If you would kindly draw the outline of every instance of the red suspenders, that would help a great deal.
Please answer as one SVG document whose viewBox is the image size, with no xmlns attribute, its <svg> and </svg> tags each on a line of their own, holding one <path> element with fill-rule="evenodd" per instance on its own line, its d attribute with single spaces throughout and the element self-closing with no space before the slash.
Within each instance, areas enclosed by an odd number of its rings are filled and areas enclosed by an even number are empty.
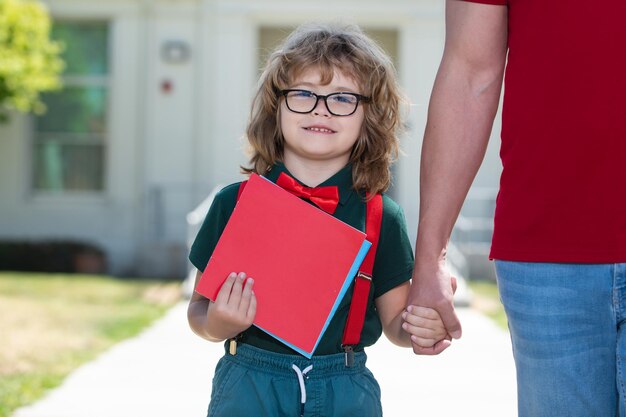
<svg viewBox="0 0 626 417">
<path fill-rule="evenodd" d="M 342 340 L 342 346 L 346 354 L 346 366 L 353 366 L 353 349 L 360 341 L 361 334 L 365 319 L 366 312 L 371 284 L 374 263 L 379 237 L 382 220 L 382 213 L 383 207 L 381 194 L 376 194 L 373 198 L 368 201 L 366 205 L 366 235 L 367 239 L 372 245 L 362 263 L 359 271 L 355 279 L 354 289 L 351 303 Z M 243 181 L 239 187 L 237 198 L 238 200 L 247 182 Z"/>
<path fill-rule="evenodd" d="M 247 180 L 241 182 L 239 187 L 237 197 L 237 201 L 238 201 L 247 183 Z"/>
<path fill-rule="evenodd" d="M 364 324 L 372 277 L 374 263 L 379 237 L 382 219 L 382 194 L 376 194 L 366 205 L 366 235 L 367 239 L 372 245 L 362 263 L 359 271 L 355 279 L 354 290 L 346 324 L 342 340 L 342 346 L 346 354 L 346 366 L 352 366 L 354 357 L 353 348 L 359 343 L 362 329 Z"/>
</svg>

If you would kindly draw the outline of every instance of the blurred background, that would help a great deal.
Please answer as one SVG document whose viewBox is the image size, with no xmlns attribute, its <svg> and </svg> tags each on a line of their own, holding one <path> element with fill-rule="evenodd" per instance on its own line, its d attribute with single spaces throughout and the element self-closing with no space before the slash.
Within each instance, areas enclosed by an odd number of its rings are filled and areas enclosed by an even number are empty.
<svg viewBox="0 0 626 417">
<path fill-rule="evenodd" d="M 60 55 L 65 64 L 60 77 L 63 88 L 41 95 L 48 112 L 38 116 L 13 111 L 0 127 L 0 243 L 67 243 L 67 247 L 48 247 L 47 251 L 78 252 L 77 267 L 106 272 L 117 276 L 184 277 L 187 272 L 188 215 L 219 185 L 240 180 L 239 165 L 246 162 L 241 142 L 259 72 L 267 55 L 294 26 L 307 21 L 340 20 L 357 23 L 393 57 L 402 86 L 412 103 L 407 116 L 408 131 L 401 144 L 405 153 L 396 164 L 392 195 L 404 208 L 411 234 L 415 236 L 419 200 L 418 193 L 419 154 L 430 92 L 443 49 L 444 29 L 444 1 L 440 0 L 326 0 L 314 2 L 271 0 L 119 0 L 103 2 L 94 0 L 50 0 L 44 2 L 53 21 L 51 36 L 63 45 Z M 497 156 L 499 126 L 495 126 L 488 153 L 453 235 L 459 251 L 460 265 L 468 275 L 491 274 L 485 255 L 491 235 L 491 220 L 501 165 Z M 81 243 L 85 247 L 71 247 L 70 243 Z"/>
<path fill-rule="evenodd" d="M 44 343 L 60 343 L 59 352 L 67 351 L 68 334 L 101 333 L 108 339 L 100 345 L 87 337 L 71 341 L 76 350 L 97 344 L 91 353 L 67 366 L 68 370 L 142 328 L 180 300 L 180 283 L 192 272 L 187 257 L 188 247 L 205 215 L 213 192 L 220 187 L 242 179 L 238 166 L 245 163 L 243 136 L 258 76 L 268 53 L 298 24 L 311 21 L 342 21 L 357 24 L 386 50 L 396 65 L 401 85 L 410 100 L 402 146 L 404 153 L 394 167 L 394 182 L 389 194 L 404 207 L 411 239 L 415 241 L 419 200 L 418 189 L 421 145 L 430 93 L 444 47 L 444 0 L 319 0 L 315 2 L 275 0 L 0 0 L 0 272 L 0 289 L 0 345 L 9 346 L 0 356 L 0 377 L 38 368 L 33 341 L 39 339 L 44 326 L 17 317 L 53 317 L 65 330 Z M 453 232 L 449 260 L 461 278 L 493 281 L 493 267 L 487 258 L 500 169 L 498 155 L 500 126 L 498 113 L 487 155 Z M 94 328 L 88 331 L 70 318 L 92 316 L 71 303 L 98 306 L 100 316 L 93 316 Z M 15 393 L 28 391 L 24 387 L 8 391 L 0 385 L 0 416 L 10 400 L 19 405 L 31 400 L 15 400 Z M 129 325 L 126 305 L 135 305 L 143 299 L 147 310 L 133 312 L 136 323 Z M 38 381 L 38 388 L 59 384 L 60 377 L 54 382 Z M 72 310 L 55 315 L 63 305 L 72 305 Z M 78 291 L 70 284 L 80 279 L 83 284 Z M 113 325 L 112 311 L 123 313 Z M 56 281 L 40 272 L 55 274 Z M 59 362 L 58 356 L 44 360 Z"/>
</svg>

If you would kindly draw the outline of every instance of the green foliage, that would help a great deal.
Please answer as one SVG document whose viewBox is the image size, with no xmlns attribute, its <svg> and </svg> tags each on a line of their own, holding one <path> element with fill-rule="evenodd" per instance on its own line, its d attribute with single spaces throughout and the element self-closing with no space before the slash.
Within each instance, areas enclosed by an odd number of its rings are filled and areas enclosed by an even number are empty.
<svg viewBox="0 0 626 417">
<path fill-rule="evenodd" d="M 45 6 L 34 0 L 0 0 L 0 121 L 6 121 L 9 110 L 42 114 L 45 110 L 45 106 L 38 95 L 42 92 L 55 90 L 61 88 L 61 82 L 59 76 L 65 66 L 60 56 L 62 45 L 50 39 L 51 22 Z"/>
</svg>

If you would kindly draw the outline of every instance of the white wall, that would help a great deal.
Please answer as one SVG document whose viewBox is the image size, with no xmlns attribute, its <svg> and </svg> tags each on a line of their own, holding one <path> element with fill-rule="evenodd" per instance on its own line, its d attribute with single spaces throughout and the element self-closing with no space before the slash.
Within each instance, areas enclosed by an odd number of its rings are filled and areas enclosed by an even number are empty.
<svg viewBox="0 0 626 417">
<path fill-rule="evenodd" d="M 23 226 L 11 220 L 16 219 L 19 212 L 19 206 L 18 202 L 25 200 L 24 190 L 27 185 L 27 180 L 24 175 L 23 149 L 25 146 L 23 133 L 26 129 L 25 123 L 25 119 L 12 114 L 9 123 L 5 124 L 0 124 L 0 234 L 7 236 L 13 236 L 17 235 L 23 231 Z"/>
<path fill-rule="evenodd" d="M 145 84 L 143 151 L 144 164 L 142 173 L 144 198 L 143 223 L 139 253 L 140 274 L 145 275 L 179 275 L 185 268 L 186 246 L 185 215 L 194 207 L 193 189 L 196 178 L 195 158 L 198 136 L 198 118 L 204 117 L 198 103 L 202 57 L 200 4 L 191 2 L 157 2 L 147 11 L 145 75 L 141 81 Z M 173 43 L 180 45 L 189 55 L 179 60 L 165 57 L 167 47 Z"/>
</svg>

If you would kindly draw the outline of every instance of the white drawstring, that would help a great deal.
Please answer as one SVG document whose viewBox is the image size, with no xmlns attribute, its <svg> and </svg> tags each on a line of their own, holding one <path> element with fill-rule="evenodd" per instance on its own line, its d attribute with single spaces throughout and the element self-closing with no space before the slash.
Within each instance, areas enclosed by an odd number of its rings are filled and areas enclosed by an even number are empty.
<svg viewBox="0 0 626 417">
<path fill-rule="evenodd" d="M 300 368 L 294 364 L 292 364 L 292 369 L 296 372 L 298 379 L 300 387 L 301 397 L 301 415 L 303 415 L 304 410 L 304 406 L 306 402 L 306 389 L 304 381 L 304 377 L 308 372 L 312 370 L 313 365 L 307 366 L 304 370 L 300 370 Z"/>
</svg>

